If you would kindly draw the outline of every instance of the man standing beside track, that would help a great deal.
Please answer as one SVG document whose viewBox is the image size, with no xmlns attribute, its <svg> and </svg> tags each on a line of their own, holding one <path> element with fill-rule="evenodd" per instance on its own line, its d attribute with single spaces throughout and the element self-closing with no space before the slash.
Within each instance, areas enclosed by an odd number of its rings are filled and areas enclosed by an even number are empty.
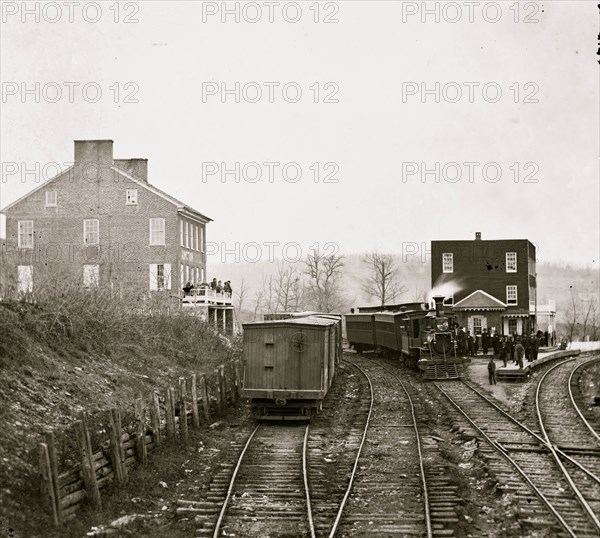
<svg viewBox="0 0 600 538">
<path fill-rule="evenodd" d="M 523 357 L 525 353 L 525 349 L 522 344 L 520 339 L 518 339 L 515 348 L 515 352 L 517 360 L 517 363 L 520 369 L 523 369 Z"/>
<path fill-rule="evenodd" d="M 458 352 L 460 357 L 465 357 L 467 354 L 467 335 L 465 332 L 464 327 L 460 327 L 457 333 Z"/>
<path fill-rule="evenodd" d="M 500 340 L 499 345 L 499 354 L 500 358 L 503 362 L 503 365 L 506 369 L 507 365 L 507 362 L 508 348 L 506 340 L 506 337 L 504 337 Z"/>
<path fill-rule="evenodd" d="M 489 361 L 487 367 L 488 367 L 489 385 L 493 385 L 497 384 L 496 379 L 496 367 L 493 355 Z"/>
</svg>

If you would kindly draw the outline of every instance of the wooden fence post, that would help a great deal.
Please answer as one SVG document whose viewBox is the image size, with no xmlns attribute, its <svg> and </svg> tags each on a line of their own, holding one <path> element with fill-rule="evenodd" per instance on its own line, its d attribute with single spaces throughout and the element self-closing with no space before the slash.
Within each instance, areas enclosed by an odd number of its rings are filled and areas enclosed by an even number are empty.
<svg viewBox="0 0 600 538">
<path fill-rule="evenodd" d="M 126 484 L 128 476 L 126 465 L 124 461 L 125 459 L 122 443 L 122 431 L 120 410 L 116 408 L 109 409 L 110 435 L 111 461 L 118 485 Z"/>
<path fill-rule="evenodd" d="M 223 364 L 219 368 L 219 381 L 220 385 L 219 389 L 221 400 L 221 409 L 223 413 L 227 406 L 227 386 L 225 372 L 225 368 Z"/>
<path fill-rule="evenodd" d="M 147 430 L 146 426 L 144 402 L 140 395 L 135 401 L 135 418 L 137 423 L 136 438 L 136 456 L 139 462 L 143 464 L 147 464 L 147 449 L 145 439 Z"/>
<path fill-rule="evenodd" d="M 40 482 L 42 496 L 47 499 L 52 511 L 53 519 L 55 526 L 59 526 L 59 520 L 58 509 L 61 503 L 56 501 L 53 476 L 47 443 L 40 443 L 39 464 L 41 483 Z"/>
<path fill-rule="evenodd" d="M 82 411 L 80 420 L 75 425 L 75 429 L 78 443 L 81 454 L 81 472 L 86 492 L 92 508 L 97 509 L 101 509 L 101 500 L 94 467 L 92 447 L 87 423 L 86 413 Z"/>
<path fill-rule="evenodd" d="M 198 400 L 197 393 L 196 374 L 194 373 L 191 377 L 191 397 L 192 401 L 191 403 L 192 407 L 191 412 L 192 410 L 192 424 L 194 428 L 198 429 L 200 425 L 199 417 Z"/>
<path fill-rule="evenodd" d="M 159 446 L 161 443 L 160 418 L 160 410 L 159 397 L 157 393 L 153 391 L 152 395 L 152 399 L 150 405 L 150 414 L 152 431 L 153 441 L 155 444 L 155 446 Z"/>
<path fill-rule="evenodd" d="M 58 461 L 56 449 L 54 433 L 50 431 L 45 433 L 44 436 L 45 444 L 47 445 L 49 458 L 51 477 L 51 483 L 53 490 L 57 516 L 59 524 L 62 520 L 62 510 L 60 504 L 60 492 L 58 474 Z"/>
<path fill-rule="evenodd" d="M 169 389 L 170 408 L 171 416 L 171 420 L 173 424 L 173 436 L 177 436 L 176 417 L 176 405 L 175 390 L 172 386 Z"/>
<path fill-rule="evenodd" d="M 172 404 L 170 392 L 170 388 L 165 388 L 165 416 L 166 426 L 167 438 L 173 440 L 175 433 L 175 426 L 173 418 L 174 417 L 174 413 L 172 408 Z"/>
<path fill-rule="evenodd" d="M 186 381 L 184 377 L 179 377 L 180 407 L 180 411 L 179 415 L 180 419 L 179 423 L 180 425 L 180 434 L 186 442 L 188 438 L 187 410 L 187 392 Z"/>
<path fill-rule="evenodd" d="M 210 423 L 210 411 L 208 389 L 205 375 L 201 374 L 199 379 L 200 387 L 200 393 L 202 401 L 203 413 L 204 419 L 206 423 Z"/>
</svg>

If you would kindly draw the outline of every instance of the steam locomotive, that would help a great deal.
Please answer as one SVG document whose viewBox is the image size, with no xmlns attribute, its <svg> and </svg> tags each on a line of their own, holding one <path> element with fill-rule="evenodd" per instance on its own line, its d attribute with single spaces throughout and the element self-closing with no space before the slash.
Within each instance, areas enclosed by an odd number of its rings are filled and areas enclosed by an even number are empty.
<svg viewBox="0 0 600 538">
<path fill-rule="evenodd" d="M 376 351 L 384 356 L 401 358 L 410 367 L 421 372 L 426 379 L 444 379 L 461 377 L 461 365 L 470 360 L 459 356 L 456 332 L 458 325 L 453 314 L 444 312 L 444 296 L 434 296 L 435 309 L 431 309 L 427 303 L 408 303 L 390 306 L 360 308 L 358 314 L 345 315 L 347 338 L 350 345 L 359 353 L 369 350 Z"/>
</svg>

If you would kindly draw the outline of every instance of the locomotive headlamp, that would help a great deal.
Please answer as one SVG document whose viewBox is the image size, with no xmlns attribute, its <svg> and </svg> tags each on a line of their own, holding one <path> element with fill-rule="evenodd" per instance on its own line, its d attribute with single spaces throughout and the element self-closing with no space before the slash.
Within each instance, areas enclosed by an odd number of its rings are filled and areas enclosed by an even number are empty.
<svg viewBox="0 0 600 538">
<path fill-rule="evenodd" d="M 438 331 L 447 331 L 449 327 L 449 322 L 447 318 L 439 318 L 436 323 L 436 327 Z"/>
</svg>

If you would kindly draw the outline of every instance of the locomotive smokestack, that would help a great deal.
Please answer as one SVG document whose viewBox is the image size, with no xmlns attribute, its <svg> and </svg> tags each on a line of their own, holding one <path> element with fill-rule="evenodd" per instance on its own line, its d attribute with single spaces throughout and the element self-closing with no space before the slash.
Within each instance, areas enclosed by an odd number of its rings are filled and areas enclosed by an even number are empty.
<svg viewBox="0 0 600 538">
<path fill-rule="evenodd" d="M 445 313 L 444 312 L 443 306 L 444 296 L 438 295 L 439 296 L 434 296 L 433 299 L 435 303 L 436 316 L 441 316 Z"/>
</svg>

